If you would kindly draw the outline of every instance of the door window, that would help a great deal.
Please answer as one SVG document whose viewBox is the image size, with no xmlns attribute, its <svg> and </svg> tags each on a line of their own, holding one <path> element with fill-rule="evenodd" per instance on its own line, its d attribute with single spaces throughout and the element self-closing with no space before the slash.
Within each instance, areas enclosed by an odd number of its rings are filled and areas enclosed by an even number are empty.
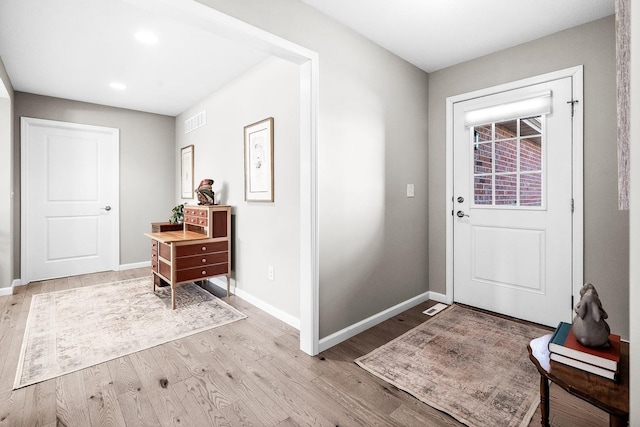
<svg viewBox="0 0 640 427">
<path fill-rule="evenodd" d="M 544 208 L 543 170 L 544 146 L 543 137 L 544 115 L 536 116 L 473 126 L 472 130 L 473 170 L 474 206 L 481 207 Z"/>
</svg>

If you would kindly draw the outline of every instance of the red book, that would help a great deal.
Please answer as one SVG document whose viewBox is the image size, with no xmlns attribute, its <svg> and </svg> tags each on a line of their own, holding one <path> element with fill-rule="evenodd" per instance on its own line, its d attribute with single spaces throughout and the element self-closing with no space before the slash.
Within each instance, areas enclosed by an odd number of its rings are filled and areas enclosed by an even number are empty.
<svg viewBox="0 0 640 427">
<path fill-rule="evenodd" d="M 620 360 L 620 336 L 615 334 L 609 334 L 609 347 L 600 347 L 596 348 L 583 346 L 577 340 L 570 325 L 565 322 L 561 322 L 549 345 L 549 351 L 613 371 L 617 371 Z"/>
</svg>

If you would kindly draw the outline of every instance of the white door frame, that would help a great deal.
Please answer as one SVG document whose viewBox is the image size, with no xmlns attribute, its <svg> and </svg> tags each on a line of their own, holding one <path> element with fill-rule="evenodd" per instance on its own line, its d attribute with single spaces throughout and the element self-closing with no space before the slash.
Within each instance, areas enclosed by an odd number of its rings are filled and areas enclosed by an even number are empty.
<svg viewBox="0 0 640 427">
<path fill-rule="evenodd" d="M 453 108 L 456 103 L 536 84 L 568 77 L 572 77 L 572 83 L 573 99 L 578 101 L 575 106 L 572 128 L 573 141 L 572 188 L 574 203 L 574 213 L 572 219 L 573 236 L 572 249 L 572 292 L 575 301 L 579 300 L 579 292 L 583 284 L 583 242 L 584 236 L 583 199 L 583 65 L 565 69 L 484 89 L 446 98 L 446 235 L 446 303 L 453 304 L 454 286 L 454 254 L 453 247 L 454 217 L 452 216 L 454 191 L 453 185 L 454 143 Z"/>
<path fill-rule="evenodd" d="M 38 126 L 58 126 L 68 129 L 72 129 L 80 131 L 92 131 L 109 134 L 115 143 L 112 152 L 113 157 L 112 161 L 115 180 L 108 184 L 113 186 L 111 190 L 114 199 L 109 202 L 113 210 L 112 226 L 110 232 L 113 238 L 111 253 L 105 254 L 109 259 L 109 268 L 115 271 L 119 271 L 120 251 L 119 198 L 120 194 L 119 181 L 119 129 L 106 127 L 26 117 L 21 117 L 21 215 L 21 259 L 20 263 L 21 269 L 21 285 L 25 285 L 34 279 L 31 274 L 33 272 L 29 261 L 31 249 L 28 245 L 30 229 L 29 221 L 31 209 L 29 189 L 32 174 L 30 170 L 30 161 L 29 130 L 31 125 Z"/>
<path fill-rule="evenodd" d="M 170 9 L 175 18 L 204 30 L 266 51 L 271 54 L 299 65 L 300 69 L 300 202 L 299 208 L 300 222 L 300 349 L 311 356 L 319 353 L 319 265 L 317 163 L 319 84 L 319 59 L 317 53 L 202 4 L 192 0 L 125 0 L 139 7 L 153 11 L 161 7 Z"/>
</svg>

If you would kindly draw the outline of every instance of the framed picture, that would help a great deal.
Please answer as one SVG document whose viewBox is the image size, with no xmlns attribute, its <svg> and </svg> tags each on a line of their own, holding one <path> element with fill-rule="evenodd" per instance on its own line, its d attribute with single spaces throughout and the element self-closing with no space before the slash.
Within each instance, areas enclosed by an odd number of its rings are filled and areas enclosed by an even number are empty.
<svg viewBox="0 0 640 427">
<path fill-rule="evenodd" d="M 259 122 L 244 127 L 245 179 L 245 201 L 255 201 L 274 202 L 274 160 L 273 155 L 274 147 L 273 128 L 274 118 L 268 118 Z"/>
<path fill-rule="evenodd" d="M 194 163 L 194 147 L 192 144 L 181 149 L 181 197 L 184 199 L 194 199 L 194 179 L 193 175 Z"/>
</svg>

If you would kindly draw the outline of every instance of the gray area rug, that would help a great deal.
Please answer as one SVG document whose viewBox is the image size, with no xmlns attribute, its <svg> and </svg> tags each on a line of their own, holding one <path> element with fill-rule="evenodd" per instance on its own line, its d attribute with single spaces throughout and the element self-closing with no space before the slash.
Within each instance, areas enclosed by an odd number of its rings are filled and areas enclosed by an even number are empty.
<svg viewBox="0 0 640 427">
<path fill-rule="evenodd" d="M 435 408 L 449 414 L 459 421 L 471 426 L 527 426 L 539 404 L 539 374 L 529 359 L 526 346 L 532 339 L 548 333 L 548 331 L 463 307 L 454 305 L 410 331 L 368 354 L 356 360 L 357 364 L 376 376 L 406 392 Z"/>
<path fill-rule="evenodd" d="M 242 313 L 193 283 L 178 286 L 176 293 L 176 309 L 172 311 L 170 287 L 157 288 L 154 295 L 151 276 L 118 282 L 33 295 L 32 299 L 13 389 L 33 384 L 187 336 L 246 318 Z"/>
</svg>

